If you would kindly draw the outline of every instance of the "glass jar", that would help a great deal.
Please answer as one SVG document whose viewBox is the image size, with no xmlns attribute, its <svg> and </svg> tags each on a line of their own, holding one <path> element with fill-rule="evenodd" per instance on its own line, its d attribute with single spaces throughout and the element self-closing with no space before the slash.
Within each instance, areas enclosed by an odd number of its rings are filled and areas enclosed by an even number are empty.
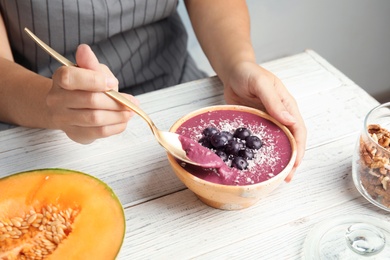
<svg viewBox="0 0 390 260">
<path fill-rule="evenodd" d="M 352 166 L 352 172 L 354 183 L 359 192 L 369 201 L 375 205 L 385 210 L 390 212 L 390 102 L 379 105 L 373 109 L 366 115 L 361 133 L 359 135 L 354 152 Z"/>
</svg>

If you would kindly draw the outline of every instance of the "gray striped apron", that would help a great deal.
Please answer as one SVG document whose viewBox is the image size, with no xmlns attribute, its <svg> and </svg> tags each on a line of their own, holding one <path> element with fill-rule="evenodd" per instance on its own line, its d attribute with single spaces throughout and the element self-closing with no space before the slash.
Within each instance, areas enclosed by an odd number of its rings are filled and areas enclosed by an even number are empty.
<svg viewBox="0 0 390 260">
<path fill-rule="evenodd" d="M 187 34 L 177 11 L 178 0 L 0 0 L 0 10 L 4 20 L 15 60 L 19 64 L 46 77 L 50 77 L 60 64 L 39 48 L 23 31 L 25 26 L 53 48 L 71 60 L 75 62 L 75 50 L 79 44 L 84 43 L 90 45 L 100 61 L 108 66 L 120 82 L 120 90 L 135 95 L 200 78 L 206 75 L 199 70 L 187 52 Z"/>
</svg>

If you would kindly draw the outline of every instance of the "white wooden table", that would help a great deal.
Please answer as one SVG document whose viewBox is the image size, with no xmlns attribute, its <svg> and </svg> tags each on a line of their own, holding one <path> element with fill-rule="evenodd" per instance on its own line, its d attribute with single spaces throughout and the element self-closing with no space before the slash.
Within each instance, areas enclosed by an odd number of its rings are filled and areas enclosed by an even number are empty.
<svg viewBox="0 0 390 260">
<path fill-rule="evenodd" d="M 145 122 L 136 116 L 123 134 L 97 141 L 90 145 L 80 145 L 69 140 L 62 132 L 36 129 L 16 128 L 0 132 L 0 177 L 14 173 L 38 168 L 57 167 L 73 169 L 94 175 L 110 185 L 119 197 L 125 210 L 127 226 L 125 240 L 118 259 L 250 259 L 300 259 L 302 252 L 304 239 L 311 228 L 318 222 L 343 214 L 356 214 L 363 213 L 390 220 L 390 216 L 367 202 L 355 189 L 351 176 L 351 155 L 365 114 L 379 103 L 312 50 L 308 50 L 303 53 L 262 64 L 266 68 L 278 75 L 296 98 L 308 129 L 308 143 L 304 160 L 291 183 L 284 183 L 269 196 L 250 208 L 238 211 L 223 211 L 206 206 L 176 178 L 167 161 L 165 151 L 157 144 Z M 180 117 L 188 112 L 206 106 L 224 103 L 221 82 L 215 77 L 185 84 L 138 96 L 142 107 L 161 129 L 167 129 Z"/>
</svg>

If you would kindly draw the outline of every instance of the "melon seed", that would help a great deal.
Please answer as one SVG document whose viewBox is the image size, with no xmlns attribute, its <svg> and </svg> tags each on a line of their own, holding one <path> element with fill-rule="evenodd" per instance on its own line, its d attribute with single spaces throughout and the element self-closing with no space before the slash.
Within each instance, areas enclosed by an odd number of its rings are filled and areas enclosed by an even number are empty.
<svg viewBox="0 0 390 260">
<path fill-rule="evenodd" d="M 62 210 L 60 206 L 48 205 L 46 207 L 42 207 L 40 211 L 30 210 L 22 217 L 18 216 L 7 219 L 0 219 L 0 255 L 7 257 L 7 252 L 17 259 L 44 259 L 50 255 L 65 238 L 73 231 L 71 227 L 80 210 L 69 208 Z M 18 244 L 18 239 L 22 240 Z M 18 254 L 15 257 L 15 252 Z"/>
</svg>

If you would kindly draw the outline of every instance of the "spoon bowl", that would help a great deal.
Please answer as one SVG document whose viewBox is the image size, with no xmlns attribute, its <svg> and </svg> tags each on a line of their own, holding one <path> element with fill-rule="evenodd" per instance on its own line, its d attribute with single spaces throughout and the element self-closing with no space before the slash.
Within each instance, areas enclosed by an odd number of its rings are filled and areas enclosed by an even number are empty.
<svg viewBox="0 0 390 260">
<path fill-rule="evenodd" d="M 128 99 L 123 96 L 119 93 L 113 90 L 105 92 L 106 94 L 118 102 L 127 107 L 133 111 L 146 121 L 154 135 L 159 144 L 175 157 L 183 161 L 194 165 L 201 166 L 201 165 L 192 160 L 188 158 L 186 151 L 183 148 L 182 142 L 179 134 L 174 133 L 166 131 L 162 131 L 156 127 L 154 123 L 146 113 L 132 102 Z"/>
<path fill-rule="evenodd" d="M 165 148 L 168 152 L 178 159 L 184 162 L 195 165 L 203 167 L 209 167 L 209 165 L 196 162 L 197 161 L 192 160 L 187 156 L 187 152 L 183 149 L 183 145 L 182 140 L 186 141 L 186 137 L 182 137 L 178 134 L 166 131 L 162 131 L 158 129 L 148 115 L 141 109 L 128 99 L 123 96 L 118 92 L 114 90 L 108 90 L 105 94 L 135 112 L 147 122 L 157 140 L 161 146 Z M 25 32 L 44 50 L 50 55 L 62 64 L 66 66 L 73 66 L 77 67 L 77 65 L 61 55 L 41 40 L 27 28 L 25 28 Z M 197 146 L 196 142 L 193 145 Z M 201 145 L 198 146 L 202 147 Z"/>
</svg>

